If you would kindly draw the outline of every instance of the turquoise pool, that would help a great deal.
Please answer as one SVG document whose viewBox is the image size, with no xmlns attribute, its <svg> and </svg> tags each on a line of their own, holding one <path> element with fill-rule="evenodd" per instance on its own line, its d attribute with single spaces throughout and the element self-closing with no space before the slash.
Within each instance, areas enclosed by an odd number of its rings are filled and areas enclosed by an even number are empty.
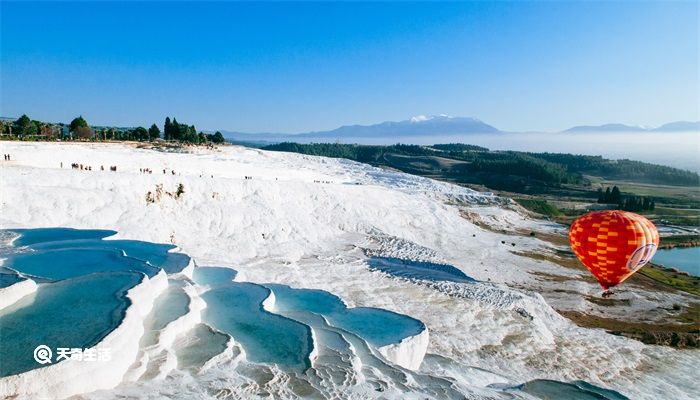
<svg viewBox="0 0 700 400">
<path fill-rule="evenodd" d="M 348 308 L 339 297 L 321 290 L 301 289 L 293 289 L 286 285 L 272 284 L 266 284 L 273 292 L 275 296 L 275 308 L 283 313 L 288 312 L 294 313 L 305 312 L 323 315 L 331 325 L 354 333 L 375 346 L 379 347 L 399 342 L 408 337 L 417 335 L 426 329 L 424 324 L 418 320 L 404 315 L 381 309 L 364 307 Z"/>
<path fill-rule="evenodd" d="M 425 280 L 437 282 L 440 281 L 447 281 L 461 283 L 472 283 L 477 281 L 470 277 L 460 270 L 451 265 L 417 261 L 396 258 L 384 257 L 371 257 L 368 261 L 370 269 L 380 271 L 395 276 L 407 279 Z"/>
<path fill-rule="evenodd" d="M 195 268 L 193 272 L 193 279 L 197 284 L 204 285 L 215 286 L 227 284 L 233 281 L 237 273 L 235 270 L 229 268 L 219 267 L 201 267 L 199 268 Z"/>
<path fill-rule="evenodd" d="M 569 383 L 543 379 L 526 382 L 526 383 L 517 387 L 518 390 L 526 393 L 540 399 L 559 399 L 582 400 L 629 400 L 627 397 L 616 391 L 599 387 L 583 381 L 573 381 Z"/>
<path fill-rule="evenodd" d="M 33 358 L 33 350 L 39 345 L 46 345 L 53 349 L 60 347 L 83 348 L 95 345 L 120 323 L 126 309 L 130 303 L 126 295 L 126 291 L 144 279 L 142 275 L 130 272 L 110 272 L 93 274 L 42 285 L 36 293 L 25 297 L 16 303 L 0 311 L 0 359 L 0 376 L 12 375 L 41 367 Z"/>
<path fill-rule="evenodd" d="M 0 311 L 0 376 L 12 375 L 45 366 L 34 361 L 33 351 L 39 344 L 53 348 L 91 348 L 118 326 L 131 303 L 125 294 L 147 276 L 154 276 L 162 268 L 170 272 L 180 271 L 190 262 L 187 255 L 168 252 L 175 246 L 123 240 L 111 241 L 103 240 L 117 232 L 105 230 L 81 230 L 65 228 L 11 230 L 19 235 L 0 255 L 5 260 L 0 272 L 0 287 L 8 287 L 24 279 L 19 273 L 40 283 L 38 290 Z M 168 308 L 182 314 L 186 311 L 189 297 L 179 296 L 175 305 Z M 54 352 L 54 362 L 58 361 Z M 171 318 L 164 314 L 166 320 Z"/>
<path fill-rule="evenodd" d="M 203 313 L 203 321 L 220 331 L 231 336 L 243 346 L 248 360 L 261 363 L 273 363 L 283 367 L 287 367 L 304 370 L 311 366 L 309 357 L 313 349 L 313 344 L 311 330 L 308 326 L 288 318 L 265 311 L 262 307 L 262 302 L 269 296 L 270 290 L 264 287 L 250 283 L 232 283 L 211 289 L 202 295 L 208 306 Z"/>
</svg>

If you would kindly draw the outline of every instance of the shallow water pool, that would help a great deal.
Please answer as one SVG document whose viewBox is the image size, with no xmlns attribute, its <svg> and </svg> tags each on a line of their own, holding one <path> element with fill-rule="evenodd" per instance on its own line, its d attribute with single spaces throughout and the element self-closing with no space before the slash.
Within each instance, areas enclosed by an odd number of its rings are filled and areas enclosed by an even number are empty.
<svg viewBox="0 0 700 400">
<path fill-rule="evenodd" d="M 33 358 L 33 350 L 40 345 L 46 345 L 53 349 L 60 348 L 86 348 L 95 345 L 118 325 L 130 303 L 125 293 L 143 279 L 143 275 L 129 272 L 112 272 L 93 274 L 53 283 L 43 284 L 36 293 L 26 296 L 12 305 L 0 311 L 0 359 L 0 376 L 11 375 L 41 367 Z"/>
<path fill-rule="evenodd" d="M 627 397 L 616 391 L 602 388 L 583 381 L 575 381 L 568 383 L 551 380 L 539 379 L 531 381 L 519 386 L 518 389 L 539 399 L 559 399 L 582 400 L 629 400 Z"/>
<path fill-rule="evenodd" d="M 147 264 L 140 260 L 124 256 L 121 251 L 114 249 L 91 249 L 67 248 L 42 251 L 26 252 L 10 256 L 6 262 L 6 266 L 27 275 L 53 280 L 60 280 L 77 277 L 100 272 L 131 271 L 143 273 L 151 277 L 157 273 L 158 269 Z"/>
<path fill-rule="evenodd" d="M 2 271 L 0 268 L 0 288 L 8 287 L 25 279 L 16 274 L 9 271 Z"/>
<path fill-rule="evenodd" d="M 229 283 L 233 281 L 237 273 L 235 270 L 229 268 L 217 267 L 199 267 L 193 269 L 193 279 L 197 284 L 204 285 L 215 286 Z"/>
<path fill-rule="evenodd" d="M 285 285 L 273 284 L 266 284 L 273 292 L 275 296 L 275 310 L 284 313 L 308 312 L 322 315 L 332 325 L 356 334 L 373 345 L 378 347 L 398 343 L 408 337 L 414 336 L 426 329 L 425 325 L 420 321 L 405 315 L 381 309 L 365 307 L 348 308 L 339 297 L 321 290 L 303 289 L 295 289 Z"/>
<path fill-rule="evenodd" d="M 46 366 L 34 361 L 33 352 L 38 345 L 45 345 L 54 350 L 53 361 L 57 361 L 57 348 L 88 348 L 96 344 L 119 325 L 131 303 L 126 296 L 127 291 L 141 282 L 145 277 L 157 274 L 161 266 L 181 271 L 189 262 L 189 256 L 168 252 L 175 246 L 133 241 L 108 241 L 102 240 L 116 232 L 105 230 L 80 230 L 65 228 L 41 228 L 4 231 L 19 234 L 10 245 L 2 247 L 1 257 L 5 258 L 0 276 L 0 287 L 7 287 L 24 279 L 17 272 L 33 278 L 40 283 L 37 290 L 0 311 L 0 376 L 11 375 Z M 162 314 L 165 323 L 186 311 L 189 297 L 182 293 L 170 299 L 178 300 L 163 310 L 174 310 L 169 314 Z M 126 254 L 135 254 L 137 258 Z"/>
<path fill-rule="evenodd" d="M 285 367 L 298 368 L 305 371 L 310 365 L 309 357 L 313 348 L 311 331 L 308 326 L 282 316 L 265 311 L 262 307 L 262 303 L 270 294 L 269 289 L 252 283 L 233 283 L 212 289 L 201 295 L 207 304 L 207 308 L 203 311 L 203 321 L 220 331 L 232 336 L 243 345 L 248 360 L 255 362 L 275 364 Z"/>
<path fill-rule="evenodd" d="M 17 247 L 24 246 L 28 246 L 48 242 L 85 239 L 102 239 L 114 235 L 117 231 L 105 230 L 73 229 L 74 228 L 40 228 L 36 229 L 12 229 L 11 231 L 21 235 L 12 244 Z"/>
<path fill-rule="evenodd" d="M 387 257 L 371 257 L 368 261 L 370 269 L 380 271 L 395 276 L 407 279 L 412 279 L 434 281 L 447 281 L 461 283 L 472 283 L 477 281 L 470 277 L 452 265 L 440 264 Z"/>
</svg>

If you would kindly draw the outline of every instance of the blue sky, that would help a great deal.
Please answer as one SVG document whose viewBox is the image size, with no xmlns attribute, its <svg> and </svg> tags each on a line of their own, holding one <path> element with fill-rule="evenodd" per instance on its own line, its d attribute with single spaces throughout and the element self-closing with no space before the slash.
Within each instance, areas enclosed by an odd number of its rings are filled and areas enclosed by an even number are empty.
<svg viewBox="0 0 700 400">
<path fill-rule="evenodd" d="M 205 130 L 220 129 L 254 132 L 296 132 L 331 129 L 344 124 L 367 124 L 425 114 L 473 116 L 505 130 L 562 130 L 573 125 L 618 122 L 655 126 L 673 120 L 699 120 L 700 5 L 696 2 L 591 2 L 349 3 L 248 3 L 134 2 L 42 3 L 0 2 L 1 23 L 0 115 L 13 117 L 25 113 L 39 120 L 67 121 L 80 113 L 93 125 L 147 126 L 170 115 Z"/>
</svg>

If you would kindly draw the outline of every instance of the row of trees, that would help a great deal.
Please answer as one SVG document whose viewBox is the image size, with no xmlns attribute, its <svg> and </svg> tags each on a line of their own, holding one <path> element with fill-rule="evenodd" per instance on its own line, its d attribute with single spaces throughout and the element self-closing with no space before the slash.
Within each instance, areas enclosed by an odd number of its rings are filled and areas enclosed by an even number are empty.
<svg viewBox="0 0 700 400">
<path fill-rule="evenodd" d="M 604 193 L 602 188 L 598 188 L 598 203 L 603 204 L 622 204 L 622 199 L 621 192 L 617 186 L 613 186 L 613 188 L 607 187 Z"/>
<path fill-rule="evenodd" d="M 700 176 L 694 172 L 666 166 L 625 159 L 619 160 L 611 160 L 598 156 L 592 156 L 556 153 L 530 153 L 542 159 L 565 166 L 571 172 L 578 172 L 586 175 L 599 176 L 609 179 L 624 180 L 657 184 L 666 184 L 688 186 L 700 186 Z"/>
<path fill-rule="evenodd" d="M 627 196 L 624 201 L 621 207 L 623 210 L 636 212 L 643 211 L 654 211 L 655 207 L 655 201 L 645 197 L 631 196 Z"/>
<path fill-rule="evenodd" d="M 222 134 L 218 131 L 213 134 L 207 134 L 197 131 L 194 125 L 190 125 L 178 123 L 175 117 L 171 122 L 170 117 L 166 117 L 164 125 L 163 138 L 168 141 L 176 141 L 190 143 L 205 143 L 209 142 L 216 143 L 223 143 L 225 140 Z M 155 124 L 151 128 L 156 127 Z"/>
<path fill-rule="evenodd" d="M 447 158 L 465 162 L 453 165 L 449 170 L 438 171 L 454 178 L 464 178 L 477 175 L 499 177 L 490 187 L 501 188 L 495 186 L 505 175 L 519 177 L 518 185 L 524 185 L 531 180 L 537 180 L 549 185 L 557 185 L 582 182 L 581 174 L 569 172 L 564 166 L 541 159 L 533 155 L 520 152 L 499 152 L 476 146 L 457 144 L 434 145 L 430 147 L 416 145 L 396 144 L 391 146 L 318 143 L 307 144 L 293 143 L 280 143 L 263 147 L 266 150 L 293 152 L 330 157 L 345 158 L 376 165 L 387 165 L 407 172 L 416 173 L 409 160 L 391 157 L 393 155 L 416 157 L 436 157 Z"/>
<path fill-rule="evenodd" d="M 171 123 L 170 117 L 166 117 L 164 125 L 164 139 L 167 140 L 180 141 L 194 143 L 199 142 L 199 137 L 194 125 L 180 124 L 174 117 Z"/>
<path fill-rule="evenodd" d="M 587 184 L 586 175 L 602 177 L 606 179 L 627 180 L 656 184 L 667 184 L 697 187 L 700 183 L 700 177 L 697 173 L 666 166 L 628 160 L 611 160 L 598 156 L 591 156 L 555 153 L 540 153 L 509 151 L 494 151 L 478 146 L 455 143 L 426 146 L 404 145 L 380 146 L 364 146 L 360 145 L 319 143 L 311 144 L 281 143 L 265 147 L 270 150 L 288 151 L 316 155 L 347 158 L 362 162 L 381 164 L 385 163 L 385 154 L 397 154 L 413 156 L 434 156 L 462 161 L 470 165 L 466 168 L 460 167 L 457 172 L 460 176 L 466 174 L 470 176 L 477 172 L 522 177 L 526 182 L 534 179 L 553 185 L 572 184 Z M 619 205 L 625 201 L 620 197 L 610 202 Z"/>
<path fill-rule="evenodd" d="M 61 131 L 62 127 L 55 124 L 50 124 L 39 121 L 31 120 L 27 115 L 23 115 L 15 121 L 0 121 L 0 133 L 3 135 L 8 135 L 20 137 L 33 136 L 38 136 L 36 135 L 51 137 L 59 135 Z"/>
<path fill-rule="evenodd" d="M 27 137 L 53 139 L 53 138 L 91 140 L 118 140 L 141 141 L 154 141 L 161 138 L 161 130 L 155 123 L 149 128 L 140 127 L 132 128 L 100 127 L 91 127 L 85 119 L 81 116 L 74 118 L 69 125 L 48 123 L 32 120 L 27 115 L 23 115 L 15 121 L 0 121 L 0 134 L 23 139 Z M 175 119 L 171 122 L 169 116 L 165 121 L 163 138 L 168 141 L 173 141 L 198 144 L 211 142 L 219 144 L 226 141 L 220 131 L 213 134 L 206 134 L 202 132 L 197 132 L 194 125 L 180 124 Z"/>
<path fill-rule="evenodd" d="M 616 204 L 621 209 L 628 211 L 653 211 L 655 208 L 655 200 L 645 197 L 630 195 L 623 197 L 618 187 L 613 185 L 612 189 L 608 186 L 604 192 L 601 187 L 598 190 L 598 203 L 605 204 Z"/>
</svg>

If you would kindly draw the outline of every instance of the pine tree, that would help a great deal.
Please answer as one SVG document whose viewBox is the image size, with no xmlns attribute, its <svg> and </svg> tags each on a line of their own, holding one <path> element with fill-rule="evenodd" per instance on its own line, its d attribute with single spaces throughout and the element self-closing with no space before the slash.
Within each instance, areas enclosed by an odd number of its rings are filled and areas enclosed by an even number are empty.
<svg viewBox="0 0 700 400">
<path fill-rule="evenodd" d="M 168 140 L 172 140 L 172 125 L 171 121 L 169 117 L 166 117 L 164 127 L 164 139 L 170 141 Z"/>
<path fill-rule="evenodd" d="M 223 143 L 225 140 L 221 132 L 217 131 L 212 137 L 212 142 L 217 143 Z"/>
<path fill-rule="evenodd" d="M 177 121 L 176 118 L 173 118 L 172 125 L 171 140 L 173 140 L 177 141 L 181 139 L 180 130 L 180 125 Z"/>
<path fill-rule="evenodd" d="M 149 128 L 148 132 L 149 136 L 149 140 L 153 141 L 154 140 L 160 137 L 160 130 L 156 124 L 155 123 Z"/>
<path fill-rule="evenodd" d="M 612 202 L 611 197 L 611 191 L 610 187 L 607 187 L 605 193 L 604 198 L 604 202 L 609 204 L 610 203 Z"/>
<path fill-rule="evenodd" d="M 621 194 L 619 188 L 616 186 L 614 186 L 611 192 L 610 201 L 612 203 L 616 204 L 620 204 L 622 201 Z"/>
</svg>

